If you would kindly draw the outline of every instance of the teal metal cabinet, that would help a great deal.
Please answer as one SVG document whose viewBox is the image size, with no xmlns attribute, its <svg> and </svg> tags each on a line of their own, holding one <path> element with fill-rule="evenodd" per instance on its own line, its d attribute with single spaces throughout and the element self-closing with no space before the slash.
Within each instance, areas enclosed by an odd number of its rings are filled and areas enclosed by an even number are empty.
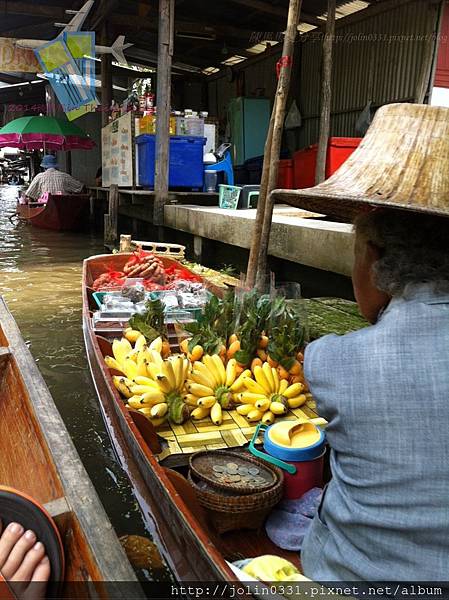
<svg viewBox="0 0 449 600">
<path fill-rule="evenodd" d="M 239 97 L 231 100 L 228 111 L 231 134 L 231 141 L 233 145 L 233 154 L 234 164 L 238 166 L 243 165 L 246 160 L 263 155 L 269 126 L 270 116 L 270 100 L 265 98 L 253 98 Z"/>
</svg>

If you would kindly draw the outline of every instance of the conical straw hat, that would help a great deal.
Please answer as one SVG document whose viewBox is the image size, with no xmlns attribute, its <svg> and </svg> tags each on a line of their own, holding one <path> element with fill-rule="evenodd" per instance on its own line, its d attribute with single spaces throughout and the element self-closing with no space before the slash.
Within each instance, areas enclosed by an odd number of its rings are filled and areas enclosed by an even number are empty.
<svg viewBox="0 0 449 600">
<path fill-rule="evenodd" d="M 449 217 L 449 109 L 422 105 L 404 103 L 387 105 L 380 108 L 360 145 L 339 169 L 328 179 L 315 187 L 296 190 L 274 190 L 273 195 L 274 200 L 319 213 L 351 219 L 358 213 L 374 207 L 392 208 L 430 213 Z"/>
</svg>

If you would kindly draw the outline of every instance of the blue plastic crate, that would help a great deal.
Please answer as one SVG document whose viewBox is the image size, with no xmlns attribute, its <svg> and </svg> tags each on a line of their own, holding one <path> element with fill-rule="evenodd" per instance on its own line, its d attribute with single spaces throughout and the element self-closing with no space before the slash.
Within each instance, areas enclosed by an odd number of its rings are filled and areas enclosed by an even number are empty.
<svg viewBox="0 0 449 600">
<path fill-rule="evenodd" d="M 101 308 L 104 298 L 105 295 L 121 295 L 121 291 L 117 291 L 109 290 L 111 291 L 98 292 L 94 292 L 92 295 L 98 307 Z"/>
<path fill-rule="evenodd" d="M 93 299 L 94 299 L 98 307 L 99 308 L 100 308 L 103 302 L 104 294 L 105 296 L 106 292 L 95 292 L 91 295 L 93 295 Z"/>
<path fill-rule="evenodd" d="M 169 175 L 169 188 L 181 187 L 202 189 L 204 180 L 204 166 L 203 155 L 206 138 L 186 136 L 170 136 Z M 139 176 L 139 185 L 146 187 L 154 188 L 155 174 L 155 153 L 156 135 L 145 134 L 137 137 L 136 141 L 138 152 Z"/>
</svg>

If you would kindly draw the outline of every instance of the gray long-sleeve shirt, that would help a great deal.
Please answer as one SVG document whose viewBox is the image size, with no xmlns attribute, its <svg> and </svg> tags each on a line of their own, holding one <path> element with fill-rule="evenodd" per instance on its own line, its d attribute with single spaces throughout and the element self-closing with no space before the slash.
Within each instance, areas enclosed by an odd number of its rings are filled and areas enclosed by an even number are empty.
<svg viewBox="0 0 449 600">
<path fill-rule="evenodd" d="M 301 557 L 305 575 L 317 581 L 389 580 L 406 581 L 449 580 L 449 296 L 436 295 L 428 284 L 410 287 L 406 296 L 393 299 L 376 325 L 344 336 L 327 336 L 310 344 L 305 353 L 305 374 L 317 403 L 318 412 L 328 420 L 327 437 L 331 450 L 332 479 L 325 492 L 320 509 L 305 540 Z"/>
</svg>

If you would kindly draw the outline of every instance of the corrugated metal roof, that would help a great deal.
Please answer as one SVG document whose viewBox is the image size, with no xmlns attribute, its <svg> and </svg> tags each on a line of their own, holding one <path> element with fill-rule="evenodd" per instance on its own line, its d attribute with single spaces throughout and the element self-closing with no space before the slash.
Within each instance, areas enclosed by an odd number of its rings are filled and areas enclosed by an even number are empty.
<svg viewBox="0 0 449 600">
<path fill-rule="evenodd" d="M 336 11 L 336 19 L 340 19 L 365 9 L 370 6 L 370 2 L 363 0 L 351 0 L 341 5 L 337 4 Z M 267 43 L 271 43 L 269 39 L 259 40 L 259 43 L 246 50 L 252 54 L 257 54 L 265 51 Z M 316 26 L 308 23 L 300 22 L 298 29 L 302 35 L 303 34 L 312 31 L 317 28 Z M 223 65 L 234 65 L 247 59 L 248 58 L 239 56 L 239 60 L 234 60 L 234 57 L 231 57 L 225 61 L 221 61 Z M 319 14 L 316 16 L 325 23 L 327 16 L 327 12 Z M 212 72 L 206 69 L 202 72 L 212 74 Z M 279 43 L 278 39 L 275 43 Z"/>
<path fill-rule="evenodd" d="M 252 54 L 256 55 L 266 51 L 268 47 L 272 47 L 280 43 L 279 42 L 278 40 L 273 40 L 267 39 L 262 41 L 247 49 L 246 51 Z"/>
<path fill-rule="evenodd" d="M 438 6 L 425 3 L 418 0 L 351 25 L 342 27 L 337 30 L 334 48 L 331 133 L 336 136 L 350 136 L 355 134 L 355 122 L 370 99 L 374 108 L 393 101 L 405 101 L 414 99 L 422 64 L 426 51 L 426 44 L 430 42 L 437 23 Z M 316 142 L 318 138 L 321 77 L 322 45 L 321 40 L 312 38 L 302 44 L 301 72 L 299 86 L 299 105 L 303 120 L 303 126 L 299 133 L 298 147 L 304 147 Z"/>
<path fill-rule="evenodd" d="M 371 4 L 369 2 L 362 0 L 352 0 L 341 6 L 336 9 L 336 19 L 343 18 L 358 11 L 363 10 Z M 324 15 L 327 19 L 327 14 Z"/>
</svg>

